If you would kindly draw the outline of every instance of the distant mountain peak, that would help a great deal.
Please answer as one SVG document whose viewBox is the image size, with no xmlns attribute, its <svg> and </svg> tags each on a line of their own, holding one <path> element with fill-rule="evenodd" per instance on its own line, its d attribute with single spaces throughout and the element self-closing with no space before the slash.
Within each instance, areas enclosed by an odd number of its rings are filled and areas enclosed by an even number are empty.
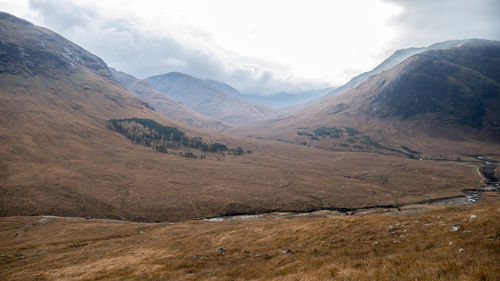
<svg viewBox="0 0 500 281">
<path fill-rule="evenodd" d="M 278 116 L 278 112 L 269 107 L 248 102 L 242 99 L 240 93 L 232 87 L 224 83 L 211 80 L 203 80 L 183 73 L 175 72 L 157 75 L 147 78 L 147 80 L 161 92 L 168 95 L 180 102 L 184 105 L 204 115 L 223 122 L 230 125 L 236 125 L 249 124 L 254 122 L 266 120 Z"/>
</svg>

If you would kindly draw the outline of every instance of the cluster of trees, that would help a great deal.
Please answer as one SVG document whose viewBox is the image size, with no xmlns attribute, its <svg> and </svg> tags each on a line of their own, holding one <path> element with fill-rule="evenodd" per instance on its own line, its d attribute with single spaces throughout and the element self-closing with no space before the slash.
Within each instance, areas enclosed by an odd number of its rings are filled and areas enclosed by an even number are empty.
<svg viewBox="0 0 500 281">
<path fill-rule="evenodd" d="M 342 137 L 345 133 L 351 137 L 361 133 L 361 132 L 354 128 L 350 127 L 339 128 L 335 127 L 328 127 L 324 126 L 318 128 L 314 130 L 310 133 L 306 131 L 298 131 L 297 134 L 301 136 L 307 136 L 311 138 L 311 140 L 318 140 L 321 138 L 327 137 L 334 138 L 338 138 Z"/>
<path fill-rule="evenodd" d="M 376 141 L 372 140 L 370 136 L 364 135 L 358 130 L 356 128 L 348 127 L 339 128 L 335 127 L 328 127 L 324 126 L 316 129 L 312 131 L 312 133 L 305 131 L 298 131 L 297 134 L 301 136 L 308 136 L 312 140 L 318 140 L 321 138 L 329 137 L 334 139 L 338 139 L 346 135 L 349 136 L 345 143 L 341 143 L 339 144 L 333 143 L 333 145 L 338 145 L 342 147 L 349 147 L 350 144 L 354 146 L 352 147 L 357 150 L 363 150 L 363 146 L 366 148 L 370 147 L 374 147 L 374 148 L 403 154 L 410 158 L 415 159 L 419 159 L 421 156 L 421 152 L 412 149 L 406 146 L 402 145 L 401 147 L 403 150 L 396 149 L 389 147 L 384 146 Z M 308 129 L 306 128 L 302 127 L 296 129 Z M 307 143 L 302 143 L 303 145 L 307 145 Z"/>
<path fill-rule="evenodd" d="M 341 128 L 333 127 L 320 127 L 316 129 L 313 132 L 316 137 L 322 137 L 329 136 L 332 138 L 341 138 L 339 137 L 343 136 L 343 131 Z"/>
<path fill-rule="evenodd" d="M 200 136 L 192 137 L 186 136 L 184 132 L 172 126 L 164 126 L 151 119 L 130 118 L 128 119 L 112 119 L 107 121 L 108 128 L 119 133 L 124 135 L 133 142 L 147 146 L 164 153 L 168 153 L 168 149 L 172 149 L 189 148 L 199 150 L 205 153 L 226 153 L 236 155 L 242 155 L 246 153 L 241 147 L 230 148 L 224 144 L 216 142 L 207 143 Z M 198 158 L 193 152 L 184 152 L 182 155 L 189 158 Z M 206 158 L 206 154 L 202 154 L 202 159 Z M 251 151 L 246 152 L 251 153 Z"/>
</svg>

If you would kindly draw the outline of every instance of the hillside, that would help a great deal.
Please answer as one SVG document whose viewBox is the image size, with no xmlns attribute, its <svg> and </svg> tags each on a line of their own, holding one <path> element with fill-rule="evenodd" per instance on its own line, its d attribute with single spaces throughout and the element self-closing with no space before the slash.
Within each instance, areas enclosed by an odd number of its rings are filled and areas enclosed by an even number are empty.
<svg viewBox="0 0 500 281">
<path fill-rule="evenodd" d="M 328 98 L 288 117 L 258 124 L 252 127 L 232 130 L 231 132 L 240 134 L 299 143 L 337 150 L 362 151 L 375 151 L 404 155 L 408 152 L 404 147 L 423 155 L 441 157 L 497 152 L 500 144 L 500 115 L 498 109 L 500 105 L 500 85 L 498 80 L 500 76 L 500 42 L 480 40 L 468 40 L 457 47 L 430 50 L 413 56 L 390 69 L 374 76 L 355 88 L 342 94 Z"/>
<path fill-rule="evenodd" d="M 433 44 L 426 47 L 413 47 L 397 50 L 373 69 L 369 71 L 360 74 L 354 77 L 345 84 L 330 91 L 324 96 L 306 103 L 290 106 L 283 109 L 283 112 L 288 113 L 295 113 L 308 107 L 317 106 L 321 104 L 330 97 L 336 95 L 341 94 L 354 88 L 365 82 L 368 79 L 373 76 L 389 69 L 401 63 L 405 60 L 414 55 L 422 53 L 431 50 L 451 48 L 456 47 L 464 43 L 475 40 L 476 39 L 465 39 L 461 40 L 450 40 Z"/>
<path fill-rule="evenodd" d="M 351 79 L 348 83 L 330 92 L 329 95 L 330 96 L 341 93 L 354 88 L 364 82 L 372 76 L 382 72 L 388 70 L 412 56 L 418 54 L 431 50 L 452 48 L 460 45 L 475 40 L 473 39 L 465 39 L 463 40 L 452 40 L 436 43 L 431 45 L 427 47 L 414 47 L 403 49 L 398 50 L 373 69 L 369 71 L 360 74 Z"/>
<path fill-rule="evenodd" d="M 268 107 L 247 102 L 235 96 L 235 89 L 227 85 L 222 86 L 220 82 L 208 82 L 183 73 L 172 72 L 170 73 L 149 77 L 147 80 L 161 92 L 167 94 L 184 105 L 204 115 L 233 126 L 246 125 L 272 118 L 278 116 L 278 112 Z M 213 83 L 218 83 L 218 86 L 214 86 Z"/>
<path fill-rule="evenodd" d="M 177 101 L 165 94 L 160 92 L 152 85 L 148 81 L 135 78 L 133 76 L 117 70 L 110 68 L 111 73 L 116 80 L 122 84 L 125 88 L 139 96 L 143 100 L 152 105 L 155 110 L 173 119 L 189 125 L 204 129 L 216 131 L 223 131 L 229 128 L 229 126 L 219 121 L 209 118 L 184 106 Z"/>
</svg>

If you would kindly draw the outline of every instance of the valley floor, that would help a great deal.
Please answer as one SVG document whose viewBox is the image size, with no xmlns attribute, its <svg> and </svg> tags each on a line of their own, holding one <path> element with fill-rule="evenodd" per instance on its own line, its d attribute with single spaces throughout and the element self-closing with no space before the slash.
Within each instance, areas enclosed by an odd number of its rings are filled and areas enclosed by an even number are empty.
<svg viewBox="0 0 500 281">
<path fill-rule="evenodd" d="M 221 221 L 208 221 L 198 220 L 175 223 L 150 224 L 49 217 L 0 217 L 0 279 L 7 280 L 250 280 L 500 280 L 500 193 L 483 193 L 480 204 L 456 206 L 419 205 L 407 206 L 400 211 L 372 210 L 348 216 L 332 211 L 323 211 L 306 214 L 279 213 Z"/>
</svg>

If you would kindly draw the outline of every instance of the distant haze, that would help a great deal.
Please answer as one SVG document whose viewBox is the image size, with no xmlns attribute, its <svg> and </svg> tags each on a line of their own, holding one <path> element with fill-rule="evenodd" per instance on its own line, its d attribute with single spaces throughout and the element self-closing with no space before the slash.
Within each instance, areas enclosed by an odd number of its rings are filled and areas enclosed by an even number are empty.
<svg viewBox="0 0 500 281">
<path fill-rule="evenodd" d="M 281 92 L 294 92 L 341 85 L 359 73 L 370 70 L 397 49 L 413 46 L 423 46 L 450 39 L 479 38 L 500 40 L 500 2 L 496 0 L 433 0 L 319 1 L 254 0 L 250 1 L 218 0 L 153 1 L 117 0 L 102 1 L 96 0 L 0 0 L 0 10 L 11 13 L 57 32 L 104 59 L 111 66 L 141 78 L 173 71 L 183 72 L 204 79 L 211 79 L 227 83 L 246 94 L 266 95 Z"/>
</svg>

